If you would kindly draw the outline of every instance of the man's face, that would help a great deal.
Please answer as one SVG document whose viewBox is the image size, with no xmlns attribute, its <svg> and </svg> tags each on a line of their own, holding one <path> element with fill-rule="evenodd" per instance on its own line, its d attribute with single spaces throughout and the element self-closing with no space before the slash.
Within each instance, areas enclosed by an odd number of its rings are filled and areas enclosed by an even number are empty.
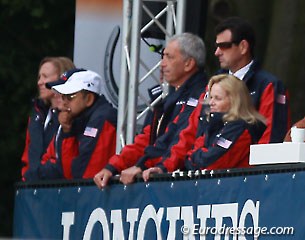
<svg viewBox="0 0 305 240">
<path fill-rule="evenodd" d="M 80 91 L 72 94 L 62 94 L 62 102 L 61 109 L 60 110 L 68 112 L 71 116 L 73 118 L 77 116 L 83 112 L 88 106 L 87 105 L 87 99 L 88 95 L 82 93 L 84 92 Z"/>
<path fill-rule="evenodd" d="M 177 87 L 181 85 L 184 81 L 186 77 L 185 65 L 187 64 L 188 59 L 184 59 L 180 51 L 179 45 L 178 45 L 177 41 L 173 41 L 168 43 L 168 44 L 164 50 L 163 54 L 163 58 L 161 62 L 161 66 L 164 79 L 172 86 Z"/>
<path fill-rule="evenodd" d="M 232 34 L 230 30 L 225 30 L 217 35 L 216 38 L 216 45 L 215 56 L 218 57 L 220 65 L 221 68 L 230 70 L 233 72 L 235 72 L 241 68 L 243 63 L 242 62 L 244 56 L 242 54 L 242 50 L 239 45 L 240 44 L 232 43 Z"/>
</svg>

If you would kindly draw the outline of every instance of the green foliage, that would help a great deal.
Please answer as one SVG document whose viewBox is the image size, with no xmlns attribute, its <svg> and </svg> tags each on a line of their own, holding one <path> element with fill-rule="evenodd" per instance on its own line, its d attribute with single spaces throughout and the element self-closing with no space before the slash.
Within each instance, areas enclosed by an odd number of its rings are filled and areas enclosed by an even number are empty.
<svg viewBox="0 0 305 240">
<path fill-rule="evenodd" d="M 27 120 L 30 109 L 30 102 L 36 93 L 36 84 L 38 65 L 41 59 L 46 56 L 53 56 L 60 55 L 72 58 L 74 35 L 75 9 L 75 0 L 65 0 L 61 1 L 49 0 L 40 1 L 32 0 L 23 1 L 15 0 L 0 0 L 0 29 L 1 33 L 0 44 L 0 109 L 1 113 L 0 124 L 1 135 L 0 142 L 0 185 L 1 189 L 0 208 L 0 236 L 11 236 L 12 232 L 12 219 L 14 199 L 14 183 L 20 180 L 20 159 L 24 146 L 26 128 Z"/>
</svg>

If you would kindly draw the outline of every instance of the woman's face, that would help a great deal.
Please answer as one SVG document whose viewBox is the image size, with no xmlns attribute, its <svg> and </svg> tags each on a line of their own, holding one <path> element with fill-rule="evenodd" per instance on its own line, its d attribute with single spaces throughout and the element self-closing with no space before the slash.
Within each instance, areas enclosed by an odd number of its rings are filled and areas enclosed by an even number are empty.
<svg viewBox="0 0 305 240">
<path fill-rule="evenodd" d="M 210 110 L 212 112 L 228 112 L 231 106 L 230 99 L 226 91 L 221 87 L 220 83 L 214 83 L 211 88 L 210 91 L 210 102 L 209 100 Z"/>
<path fill-rule="evenodd" d="M 51 101 L 54 95 L 54 92 L 51 90 L 46 88 L 45 84 L 48 82 L 52 82 L 57 80 L 59 77 L 57 70 L 53 64 L 54 63 L 48 62 L 46 62 L 40 67 L 38 75 L 38 82 L 37 82 L 39 93 L 39 97 L 44 101 Z"/>
</svg>

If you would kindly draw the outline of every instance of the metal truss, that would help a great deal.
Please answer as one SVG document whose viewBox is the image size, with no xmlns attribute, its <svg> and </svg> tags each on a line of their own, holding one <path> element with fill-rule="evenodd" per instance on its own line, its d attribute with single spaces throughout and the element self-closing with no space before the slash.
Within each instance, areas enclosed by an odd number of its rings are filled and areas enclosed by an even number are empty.
<svg viewBox="0 0 305 240">
<path fill-rule="evenodd" d="M 140 58 L 141 46 L 140 42 L 141 38 L 141 34 L 151 27 L 154 23 L 165 35 L 165 43 L 172 35 L 184 32 L 186 0 L 123 0 L 123 14 L 122 37 L 121 66 L 121 73 L 119 87 L 118 112 L 117 139 L 117 143 L 116 152 L 119 153 L 122 147 L 133 142 L 136 130 L 136 125 L 138 120 L 145 115 L 148 110 L 153 108 L 156 103 L 161 100 L 161 96 L 151 103 L 142 96 L 139 93 L 138 89 L 140 84 L 152 77 L 158 80 L 154 73 L 159 67 L 161 61 L 156 62 L 152 68 L 147 67 L 144 60 Z M 146 2 L 164 2 L 165 8 L 155 15 L 152 12 L 147 6 Z M 145 26 L 141 27 L 143 10 L 151 19 Z M 140 112 L 138 112 L 137 108 L 140 97 L 146 106 L 144 110 Z M 140 66 L 148 72 L 143 77 L 139 78 L 139 70 Z M 166 22 L 165 26 L 161 23 L 160 19 L 164 14 L 166 17 Z"/>
</svg>

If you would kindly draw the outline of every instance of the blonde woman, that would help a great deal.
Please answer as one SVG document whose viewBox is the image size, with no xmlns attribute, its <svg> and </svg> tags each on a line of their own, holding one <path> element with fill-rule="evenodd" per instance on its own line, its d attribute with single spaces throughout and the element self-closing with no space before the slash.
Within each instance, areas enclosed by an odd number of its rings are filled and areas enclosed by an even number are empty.
<svg viewBox="0 0 305 240">
<path fill-rule="evenodd" d="M 185 169 L 189 170 L 206 169 L 221 169 L 247 167 L 249 166 L 249 159 L 250 145 L 258 142 L 266 127 L 264 118 L 256 111 L 251 101 L 251 98 L 245 83 L 232 75 L 222 74 L 211 77 L 208 86 L 208 97 L 209 111 L 203 108 L 202 104 L 197 106 L 197 110 L 192 114 L 189 123 L 189 127 L 180 134 L 180 140 L 172 149 L 169 157 L 154 167 L 150 168 L 143 172 L 143 177 L 147 182 L 150 173 L 154 173 L 171 172 L 185 164 Z"/>
<path fill-rule="evenodd" d="M 188 152 L 185 164 L 187 169 L 222 169 L 244 167 L 249 167 L 249 161 L 250 145 L 258 142 L 265 129 L 264 119 L 255 109 L 251 101 L 250 95 L 244 82 L 231 75 L 224 74 L 215 76 L 210 79 L 208 87 L 209 91 L 209 97 L 210 113 L 208 117 L 208 122 L 202 132 L 198 133 L 193 149 Z"/>
<path fill-rule="evenodd" d="M 33 103 L 31 115 L 29 116 L 26 137 L 25 148 L 21 158 L 22 164 L 22 180 L 24 181 L 37 180 L 37 168 L 40 162 L 42 156 L 59 126 L 57 111 L 56 110 L 60 100 L 53 90 L 47 88 L 46 83 L 54 82 L 59 79 L 62 73 L 75 67 L 72 61 L 66 57 L 44 57 L 39 64 L 37 80 L 38 97 L 33 100 Z"/>
</svg>

